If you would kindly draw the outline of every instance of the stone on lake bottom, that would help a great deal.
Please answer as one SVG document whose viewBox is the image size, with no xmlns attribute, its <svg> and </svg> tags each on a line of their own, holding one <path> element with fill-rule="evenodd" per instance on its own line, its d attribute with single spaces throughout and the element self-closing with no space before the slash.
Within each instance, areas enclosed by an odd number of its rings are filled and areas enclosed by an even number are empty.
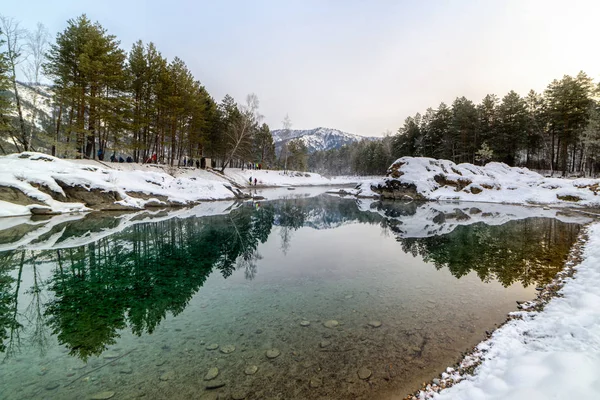
<svg viewBox="0 0 600 400">
<path fill-rule="evenodd" d="M 329 320 L 323 323 L 324 326 L 331 329 L 337 327 L 339 324 L 339 322 L 335 320 Z"/>
<path fill-rule="evenodd" d="M 313 388 L 317 388 L 321 386 L 322 386 L 322 380 L 319 378 L 311 378 L 309 384 L 310 387 Z"/>
<path fill-rule="evenodd" d="M 209 383 L 204 387 L 209 390 L 216 389 L 223 387 L 226 385 L 224 382 L 216 382 L 212 383 Z"/>
<path fill-rule="evenodd" d="M 253 375 L 258 371 L 258 367 L 255 365 L 251 365 L 246 368 L 244 372 L 247 375 Z"/>
<path fill-rule="evenodd" d="M 231 396 L 233 400 L 243 400 L 247 397 L 247 393 L 242 391 L 234 391 Z"/>
<path fill-rule="evenodd" d="M 311 322 L 310 324 L 310 321 L 304 320 L 300 322 L 300 325 L 304 327 L 310 326 Z"/>
<path fill-rule="evenodd" d="M 45 387 L 46 390 L 53 390 L 61 386 L 60 385 L 58 382 L 51 382 L 45 385 Z"/>
<path fill-rule="evenodd" d="M 372 373 L 369 369 L 365 367 L 361 367 L 358 371 L 358 377 L 363 380 L 365 380 L 369 378 L 372 374 Z"/>
<path fill-rule="evenodd" d="M 93 400 L 107 400 L 112 398 L 115 394 L 115 392 L 111 391 L 105 391 L 94 394 L 90 399 Z"/>
<path fill-rule="evenodd" d="M 204 378 L 206 381 L 211 380 L 217 377 L 219 373 L 219 371 L 217 367 L 213 367 L 211 368 L 210 368 Z"/>
<path fill-rule="evenodd" d="M 276 358 L 281 354 L 280 350 L 276 349 L 270 349 L 266 351 L 266 354 L 267 358 L 272 359 Z"/>
<path fill-rule="evenodd" d="M 225 354 L 229 354 L 233 352 L 236 349 L 234 345 L 228 345 L 221 347 L 220 351 Z"/>
<path fill-rule="evenodd" d="M 175 375 L 175 372 L 173 371 L 169 371 L 164 373 L 158 378 L 162 381 L 167 381 L 173 379 Z"/>
<path fill-rule="evenodd" d="M 322 340 L 319 344 L 320 347 L 323 348 L 330 346 L 332 343 L 331 341 L 327 340 Z"/>
<path fill-rule="evenodd" d="M 206 346 L 207 351 L 208 350 L 215 350 L 219 348 L 219 345 L 215 343 L 213 343 Z"/>
<path fill-rule="evenodd" d="M 382 322 L 381 321 L 373 320 L 375 321 L 371 321 L 367 324 L 370 326 L 374 328 L 377 328 L 381 326 L 382 324 Z"/>
</svg>

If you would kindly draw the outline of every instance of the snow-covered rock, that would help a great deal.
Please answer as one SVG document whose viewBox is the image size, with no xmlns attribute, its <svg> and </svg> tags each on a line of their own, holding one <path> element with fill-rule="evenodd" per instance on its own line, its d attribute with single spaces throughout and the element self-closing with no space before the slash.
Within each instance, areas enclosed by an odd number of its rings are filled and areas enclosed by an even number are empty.
<svg viewBox="0 0 600 400">
<path fill-rule="evenodd" d="M 386 178 L 363 182 L 358 190 L 364 192 L 372 191 L 384 198 L 407 198 L 423 200 L 453 200 L 521 204 L 547 204 L 578 205 L 596 207 L 600 206 L 600 197 L 597 195 L 600 187 L 600 179 L 575 179 L 547 178 L 526 168 L 510 167 L 502 163 L 493 162 L 481 167 L 466 163 L 456 164 L 450 161 L 421 157 L 401 157 L 389 167 Z"/>
</svg>

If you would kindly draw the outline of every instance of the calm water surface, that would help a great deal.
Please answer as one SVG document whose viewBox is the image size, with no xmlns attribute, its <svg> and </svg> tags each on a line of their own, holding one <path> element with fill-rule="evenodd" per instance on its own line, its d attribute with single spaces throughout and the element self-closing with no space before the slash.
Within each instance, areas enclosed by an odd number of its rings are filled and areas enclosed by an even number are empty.
<svg viewBox="0 0 600 400">
<path fill-rule="evenodd" d="M 321 195 L 316 197 L 229 205 L 213 216 L 194 216 L 194 210 L 130 214 L 107 214 L 34 221 L 0 220 L 0 376 L 0 397 L 4 399 L 89 399 L 101 392 L 114 392 L 113 399 L 194 399 L 198 398 L 297 399 L 377 399 L 400 398 L 453 363 L 516 307 L 515 301 L 534 298 L 536 286 L 548 282 L 561 267 L 580 227 L 578 218 L 539 216 L 540 210 L 523 207 L 384 203 L 368 204 Z M 218 368 L 218 375 L 207 381 L 210 368 Z"/>
</svg>

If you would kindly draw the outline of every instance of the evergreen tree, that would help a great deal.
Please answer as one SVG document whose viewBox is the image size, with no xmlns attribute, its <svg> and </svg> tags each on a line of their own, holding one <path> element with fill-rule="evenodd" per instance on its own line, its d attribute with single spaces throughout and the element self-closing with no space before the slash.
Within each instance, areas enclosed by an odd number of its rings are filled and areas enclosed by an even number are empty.
<svg viewBox="0 0 600 400">
<path fill-rule="evenodd" d="M 528 116 L 525 102 L 515 91 L 510 91 L 502 100 L 502 102 L 498 108 L 498 114 L 499 124 L 496 137 L 491 140 L 493 144 L 492 148 L 498 160 L 514 166 L 518 151 L 525 147 L 527 138 L 526 133 L 528 129 Z"/>
</svg>

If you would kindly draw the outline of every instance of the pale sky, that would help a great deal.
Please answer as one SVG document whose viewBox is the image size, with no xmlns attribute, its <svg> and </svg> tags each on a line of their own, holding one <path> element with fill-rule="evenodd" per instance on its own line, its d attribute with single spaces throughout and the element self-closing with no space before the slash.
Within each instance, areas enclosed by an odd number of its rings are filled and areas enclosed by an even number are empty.
<svg viewBox="0 0 600 400">
<path fill-rule="evenodd" d="M 321 0 L 185 1 L 73 0 L 11 1 L 5 0 L 0 13 L 17 18 L 25 28 L 33 28 L 37 22 L 45 23 L 53 37 L 65 28 L 67 19 L 86 13 L 91 20 L 99 22 L 120 40 L 126 52 L 137 39 L 154 43 L 169 60 L 178 55 L 218 102 L 228 93 L 241 103 L 248 93 L 256 93 L 260 101 L 260 111 L 272 129 L 280 128 L 287 113 L 295 129 L 307 129 L 323 126 L 369 136 L 377 136 L 388 130 L 395 132 L 408 116 L 463 95 L 477 103 L 489 92 L 503 97 L 511 88 L 524 96 L 531 88 L 542 92 L 551 80 L 583 70 L 597 81 L 600 76 L 600 0 L 517 0 L 395 1 Z"/>
</svg>

